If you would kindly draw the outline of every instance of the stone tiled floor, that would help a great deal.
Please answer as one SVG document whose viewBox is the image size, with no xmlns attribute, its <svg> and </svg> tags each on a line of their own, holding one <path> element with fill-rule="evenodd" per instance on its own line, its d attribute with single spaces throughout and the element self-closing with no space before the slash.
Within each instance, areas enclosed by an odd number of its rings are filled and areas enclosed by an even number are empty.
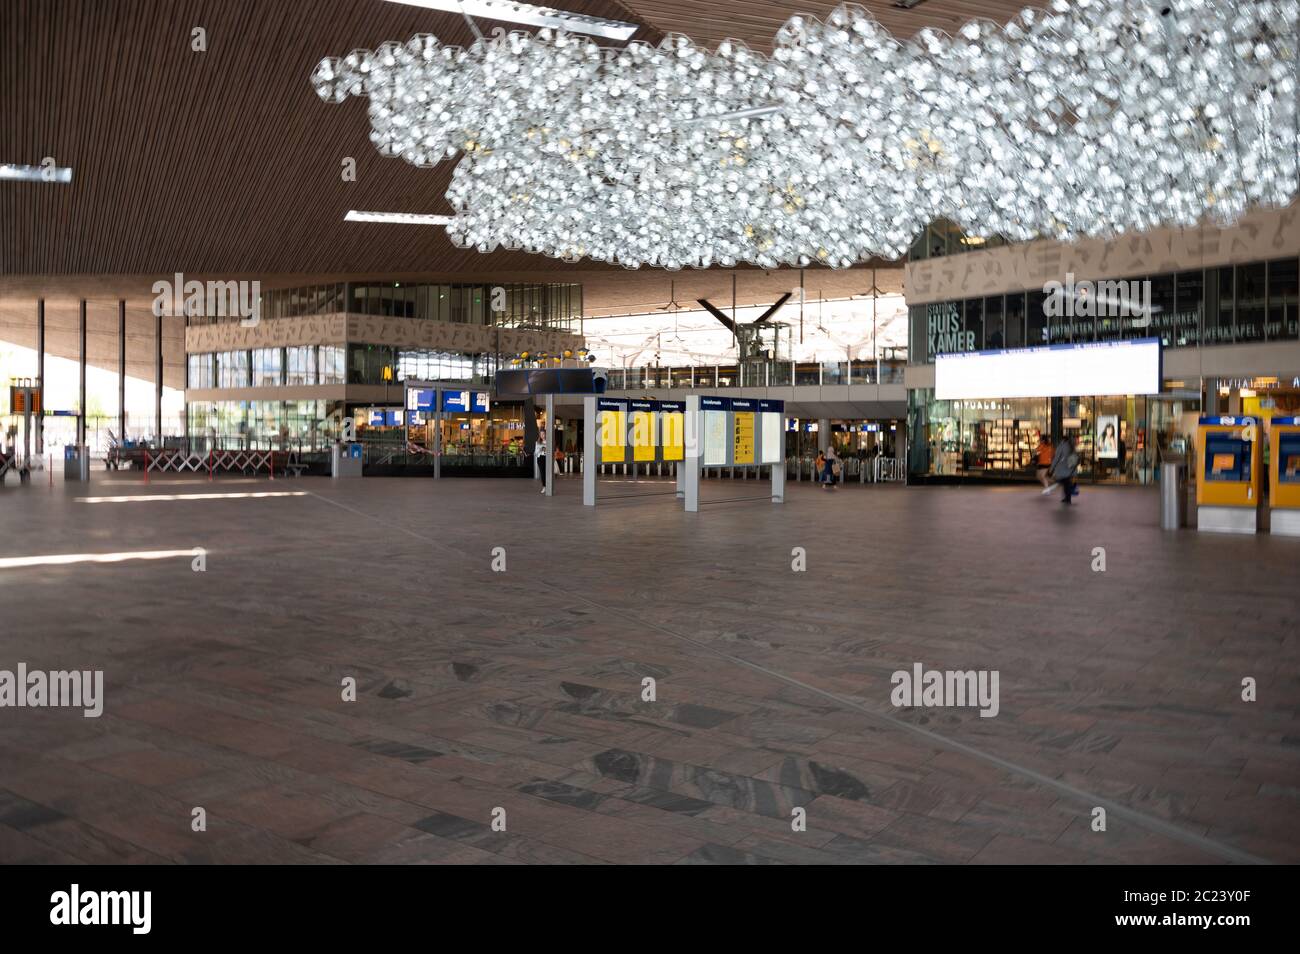
<svg viewBox="0 0 1300 954">
<path fill-rule="evenodd" d="M 720 504 L 689 516 L 665 496 L 582 509 L 573 481 L 549 501 L 524 481 L 431 480 L 154 482 L 97 474 L 91 494 L 306 490 L 300 497 L 86 504 L 77 485 L 0 489 L 0 556 L 205 547 L 207 572 L 192 572 L 189 559 L 0 570 L 0 668 L 104 669 L 107 702 L 99 720 L 64 709 L 0 709 L 0 860 L 8 862 L 905 863 L 1300 861 L 1300 653 L 1297 648 L 1300 540 L 1160 533 L 1149 490 L 1086 488 L 1073 511 L 1024 488 L 847 488 L 831 494 L 792 484 L 787 504 Z M 1000 671 L 1000 711 L 893 708 L 889 675 L 918 661 L 928 668 Z M 705 499 L 755 492 L 757 484 L 709 483 Z M 1240 701 L 1242 678 L 1258 680 L 1258 702 Z M 358 701 L 341 701 L 341 680 L 356 677 Z M 207 810 L 207 832 L 190 831 L 194 806 Z M 791 572 L 793 547 L 807 551 L 807 573 Z M 1092 808 L 1107 807 L 1107 831 L 1092 831 Z M 641 701 L 643 678 L 657 679 L 657 702 Z M 491 571 L 493 547 L 505 547 L 506 572 Z M 792 809 L 807 810 L 807 831 L 792 831 Z M 1105 547 L 1106 572 L 1093 572 L 1094 548 Z M 496 808 L 505 809 L 506 831 L 492 828 Z"/>
</svg>

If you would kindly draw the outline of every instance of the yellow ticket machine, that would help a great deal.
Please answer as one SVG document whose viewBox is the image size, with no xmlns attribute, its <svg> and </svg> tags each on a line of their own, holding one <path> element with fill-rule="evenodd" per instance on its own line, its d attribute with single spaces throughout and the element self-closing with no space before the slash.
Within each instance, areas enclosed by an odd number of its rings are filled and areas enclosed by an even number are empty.
<svg viewBox="0 0 1300 954">
<path fill-rule="evenodd" d="M 1300 417 L 1274 417 L 1271 422 L 1269 475 L 1270 483 L 1270 507 L 1271 533 L 1280 535 L 1300 536 Z"/>
<path fill-rule="evenodd" d="M 1263 435 L 1258 419 L 1251 417 L 1210 416 L 1199 419 L 1197 446 L 1197 483 L 1198 529 L 1204 531 L 1257 533 L 1261 482 L 1261 448 Z"/>
</svg>

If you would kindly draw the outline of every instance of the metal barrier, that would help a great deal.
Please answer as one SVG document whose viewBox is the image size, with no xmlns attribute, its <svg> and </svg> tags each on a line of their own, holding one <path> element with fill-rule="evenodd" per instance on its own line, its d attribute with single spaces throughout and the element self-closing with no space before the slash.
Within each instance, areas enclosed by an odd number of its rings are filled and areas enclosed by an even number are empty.
<svg viewBox="0 0 1300 954">
<path fill-rule="evenodd" d="M 296 451 L 281 452 L 270 450 L 227 450 L 192 453 L 181 450 L 164 450 L 148 456 L 144 473 L 157 472 L 224 472 L 257 473 L 264 470 L 273 478 L 277 473 L 298 476 L 304 467 Z"/>
<path fill-rule="evenodd" d="M 905 480 L 905 470 L 902 459 L 896 458 L 882 458 L 875 459 L 874 474 L 874 481 L 879 482 L 901 482 Z"/>
</svg>

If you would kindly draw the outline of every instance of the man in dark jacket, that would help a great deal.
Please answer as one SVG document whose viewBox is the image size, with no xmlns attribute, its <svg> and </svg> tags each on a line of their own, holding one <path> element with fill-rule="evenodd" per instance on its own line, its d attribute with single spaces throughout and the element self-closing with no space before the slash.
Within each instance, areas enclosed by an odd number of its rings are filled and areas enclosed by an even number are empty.
<svg viewBox="0 0 1300 954">
<path fill-rule="evenodd" d="M 1079 456 L 1075 449 L 1073 437 L 1069 435 L 1064 435 L 1056 447 L 1053 457 L 1050 472 L 1051 478 L 1063 488 L 1063 494 L 1062 503 L 1071 505 L 1071 499 L 1075 492 L 1075 476 L 1079 462 Z"/>
</svg>

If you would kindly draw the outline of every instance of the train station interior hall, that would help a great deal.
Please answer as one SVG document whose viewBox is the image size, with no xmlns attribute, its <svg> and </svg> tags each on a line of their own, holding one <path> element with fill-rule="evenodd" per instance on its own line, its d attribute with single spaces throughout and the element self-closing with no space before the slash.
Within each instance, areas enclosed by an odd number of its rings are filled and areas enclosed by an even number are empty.
<svg viewBox="0 0 1300 954">
<path fill-rule="evenodd" d="M 1213 865 L 1300 863 L 1300 0 L 868 0 L 548 0 L 6 0 L 0 22 L 0 864 L 676 864 Z"/>
</svg>

